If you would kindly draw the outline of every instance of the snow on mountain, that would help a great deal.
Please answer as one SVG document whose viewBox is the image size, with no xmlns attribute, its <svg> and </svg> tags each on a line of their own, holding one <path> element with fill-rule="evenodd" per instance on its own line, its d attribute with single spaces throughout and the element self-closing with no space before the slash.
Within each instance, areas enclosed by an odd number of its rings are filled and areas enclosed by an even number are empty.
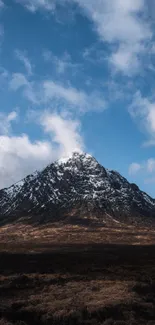
<svg viewBox="0 0 155 325">
<path fill-rule="evenodd" d="M 104 220 L 106 214 L 118 220 L 126 220 L 132 217 L 132 221 L 136 218 L 142 217 L 147 219 L 155 217 L 155 200 L 140 190 L 135 184 L 131 184 L 116 171 L 111 171 L 106 169 L 97 162 L 95 158 L 88 154 L 76 152 L 67 158 L 64 158 L 49 165 L 42 172 L 36 172 L 17 183 L 6 189 L 0 190 L 0 215 L 1 219 L 11 216 L 15 219 L 22 217 L 34 217 L 42 222 L 47 221 L 60 220 L 69 216 L 86 217 L 93 217 L 97 219 Z"/>
</svg>

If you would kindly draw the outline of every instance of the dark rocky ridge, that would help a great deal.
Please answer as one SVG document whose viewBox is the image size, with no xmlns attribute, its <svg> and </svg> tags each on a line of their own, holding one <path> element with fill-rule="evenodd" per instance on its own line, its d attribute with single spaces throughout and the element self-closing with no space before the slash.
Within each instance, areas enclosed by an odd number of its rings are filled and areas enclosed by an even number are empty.
<svg viewBox="0 0 155 325">
<path fill-rule="evenodd" d="M 20 219 L 21 217 L 34 222 L 42 222 L 64 220 L 71 222 L 105 222 L 112 220 L 116 223 L 121 222 L 134 223 L 143 221 L 150 222 L 155 218 L 155 200 L 145 193 L 140 190 L 137 185 L 130 183 L 116 171 L 110 171 L 106 169 L 97 162 L 94 157 L 87 154 L 79 153 L 74 153 L 70 158 L 60 160 L 46 167 L 43 171 L 32 174 L 9 188 L 0 190 L 0 216 L 1 222 L 5 222 L 8 218 L 15 221 Z"/>
</svg>

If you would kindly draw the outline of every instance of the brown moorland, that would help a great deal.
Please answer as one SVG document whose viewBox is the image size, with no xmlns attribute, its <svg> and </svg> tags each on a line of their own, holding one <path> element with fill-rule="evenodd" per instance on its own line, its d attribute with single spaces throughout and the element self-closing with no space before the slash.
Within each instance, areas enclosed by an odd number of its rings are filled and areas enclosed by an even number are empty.
<svg viewBox="0 0 155 325">
<path fill-rule="evenodd" d="M 80 325 L 84 324 L 95 325 L 99 324 L 110 325 L 155 325 L 155 229 L 122 226 L 112 227 L 85 227 L 55 224 L 37 227 L 21 224 L 11 224 L 0 228 L 0 325 L 26 325 L 75 324 Z"/>
</svg>

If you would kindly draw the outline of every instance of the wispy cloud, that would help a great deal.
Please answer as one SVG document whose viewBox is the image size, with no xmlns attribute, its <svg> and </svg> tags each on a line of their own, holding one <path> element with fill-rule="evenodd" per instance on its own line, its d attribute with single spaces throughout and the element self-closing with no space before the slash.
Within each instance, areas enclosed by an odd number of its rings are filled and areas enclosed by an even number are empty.
<svg viewBox="0 0 155 325">
<path fill-rule="evenodd" d="M 41 141 L 31 142 L 27 135 L 22 135 L 18 137 L 12 136 L 6 136 L 2 135 L 4 136 L 0 136 L 0 188 L 8 186 L 19 180 L 28 174 L 36 170 L 36 168 L 43 168 L 53 158 L 55 158 L 53 153 L 51 144 L 46 141 Z"/>
<path fill-rule="evenodd" d="M 3 39 L 4 33 L 4 28 L 3 24 L 0 23 L 0 46 Z M 4 1 L 0 0 L 0 14 L 1 12 L 5 7 Z"/>
<path fill-rule="evenodd" d="M 154 158 L 150 158 L 149 160 L 148 158 L 147 165 L 147 171 L 150 173 L 155 172 L 155 159 Z"/>
<path fill-rule="evenodd" d="M 93 92 L 94 93 L 88 94 L 83 91 L 70 86 L 67 87 L 61 84 L 52 81 L 52 80 L 48 80 L 43 82 L 44 96 L 45 100 L 50 101 L 48 100 L 55 99 L 60 99 L 65 101 L 71 105 L 71 107 L 78 107 L 80 112 L 86 112 L 90 110 L 99 111 L 104 110 L 106 107 L 106 103 L 104 99 L 101 95 L 101 94 Z"/>
<path fill-rule="evenodd" d="M 21 73 L 13 73 L 9 81 L 9 88 L 13 91 L 15 91 L 20 90 L 25 98 L 26 99 L 33 104 L 37 104 L 38 105 L 42 103 L 43 102 L 42 93 L 41 93 L 39 88 L 39 84 L 29 80 L 27 76 Z"/>
<path fill-rule="evenodd" d="M 116 52 L 112 53 L 110 60 L 110 62 L 114 67 L 116 72 L 119 71 L 123 72 L 123 74 L 130 76 L 137 74 L 141 66 L 141 64 L 140 60 L 138 56 L 138 52 L 140 52 L 140 47 L 138 44 L 138 49 L 136 45 L 135 47 L 135 51 L 132 45 L 132 49 L 129 48 L 129 46 L 123 45 L 124 46 L 120 46 Z"/>
<path fill-rule="evenodd" d="M 52 80 L 51 79 L 47 80 L 43 80 L 39 82 L 35 80 L 30 81 L 24 74 L 18 73 L 13 73 L 9 85 L 11 90 L 16 91 L 21 88 L 22 93 L 27 100 L 34 104 L 42 105 L 43 104 L 49 104 L 51 103 L 53 107 L 61 109 L 61 106 L 69 111 L 74 109 L 78 109 L 77 113 L 84 113 L 88 111 L 103 111 L 106 107 L 106 102 L 101 93 L 97 91 L 93 91 L 92 93 L 87 93 L 84 91 L 76 88 L 69 85 L 67 86 Z"/>
<path fill-rule="evenodd" d="M 118 0 L 113 1 L 105 0 L 101 1 L 99 0 L 95 1 L 91 0 L 90 1 L 84 0 L 73 0 L 77 2 L 84 11 L 84 12 L 94 23 L 98 34 L 101 40 L 113 46 L 111 56 L 108 61 L 118 70 L 128 75 L 135 74 L 140 66 L 140 57 L 144 52 L 147 48 L 145 46 L 152 36 L 152 31 L 150 26 L 144 17 L 147 15 L 147 8 L 146 4 L 144 0 L 128 0 L 124 1 Z"/>
<path fill-rule="evenodd" d="M 17 112 L 15 111 L 10 112 L 7 116 L 7 114 L 1 112 L 0 115 L 0 134 L 6 134 L 10 133 L 12 126 L 12 122 L 16 121 L 18 116 Z"/>
<path fill-rule="evenodd" d="M 32 141 L 27 134 L 16 136 L 12 135 L 12 123 L 17 121 L 17 114 L 14 110 L 7 115 L 3 113 L 0 117 L 0 188 L 8 186 L 29 174 L 33 172 L 37 169 L 41 169 L 49 163 L 69 154 L 75 150 L 82 150 L 84 147 L 84 143 L 80 128 L 81 126 L 80 121 L 70 116 L 68 108 L 69 104 L 73 107 L 84 108 L 84 106 L 88 97 L 85 93 L 72 87 L 65 87 L 62 85 L 50 80 L 43 80 L 38 82 L 37 80 L 30 80 L 30 76 L 27 76 L 21 73 L 14 73 L 9 76 L 9 86 L 11 91 L 17 91 L 21 93 L 27 101 L 34 105 L 39 105 L 38 114 L 35 122 L 38 127 L 42 129 L 44 136 L 38 140 Z M 46 105 L 51 106 L 53 109 L 45 110 Z M 46 140 L 48 135 L 49 141 Z M 61 107 L 60 103 L 64 103 Z M 54 113 L 50 111 L 54 109 Z M 58 106 L 56 105 L 58 101 Z"/>
<path fill-rule="evenodd" d="M 3 130 L 3 141 L 11 146 L 12 141 L 16 141 L 18 147 L 12 147 L 19 152 L 19 160 L 15 157 L 15 169 L 22 162 L 24 168 L 19 172 L 24 176 L 26 172 L 33 170 L 35 164 L 39 168 L 50 160 L 58 158 L 62 155 L 76 149 L 81 150 L 84 146 L 80 130 L 80 116 L 90 111 L 97 112 L 104 110 L 108 106 L 107 101 L 111 103 L 113 101 L 125 98 L 125 106 L 127 106 L 134 88 L 134 93 L 138 82 L 136 76 L 147 67 L 153 74 L 154 71 L 153 62 L 146 63 L 155 52 L 153 41 L 154 37 L 154 31 L 151 23 L 151 19 L 148 19 L 148 8 L 146 0 L 75 0 L 14 0 L 22 5 L 31 12 L 35 13 L 39 10 L 53 14 L 55 12 L 57 4 L 71 6 L 75 7 L 81 14 L 86 16 L 93 24 L 88 25 L 93 27 L 93 38 L 95 30 L 96 34 L 95 46 L 91 46 L 83 51 L 83 55 L 82 60 L 86 63 L 103 63 L 103 75 L 105 70 L 110 72 L 106 81 L 102 86 L 97 83 L 94 87 L 82 87 L 81 82 L 73 82 L 72 74 L 78 71 L 79 66 L 67 52 L 59 56 L 48 50 L 43 51 L 44 64 L 52 65 L 55 69 L 52 77 L 47 77 L 39 76 L 38 81 L 33 74 L 33 67 L 25 52 L 18 50 L 15 51 L 16 56 L 24 66 L 26 70 L 25 74 L 18 72 L 11 75 L 10 79 L 9 86 L 12 91 L 18 91 L 31 106 L 32 110 L 37 105 L 37 115 L 41 114 L 40 126 L 46 134 L 51 140 L 48 142 L 43 139 L 34 143 L 29 139 L 28 135 L 13 138 L 8 136 L 7 131 Z M 133 118 L 147 135 L 148 140 L 143 144 L 145 147 L 155 145 L 155 98 L 145 94 L 145 97 L 141 91 L 135 93 L 129 109 L 130 114 Z M 153 176 L 155 169 L 154 159 L 152 158 L 142 162 L 133 162 L 129 167 L 129 172 L 130 176 L 135 176 L 142 173 Z M 95 70 L 93 65 L 93 69 L 89 70 L 90 76 L 86 76 L 85 80 L 89 85 L 89 81 L 94 78 L 93 70 Z M 25 154 L 27 158 L 23 158 L 23 152 L 21 147 L 26 146 Z M 11 121 L 6 122 L 6 130 L 10 128 Z M 14 157 L 9 148 L 7 157 Z M 132 92 L 130 87 L 129 82 L 132 82 Z M 48 108 L 48 113 L 43 113 L 46 108 Z M 45 151 L 45 159 L 41 158 Z M 28 164 L 28 159 L 31 159 L 32 163 Z M 31 153 L 34 149 L 35 154 Z"/>
<path fill-rule="evenodd" d="M 31 76 L 33 74 L 32 70 L 32 66 L 30 61 L 28 57 L 27 57 L 25 53 L 19 50 L 15 50 L 15 55 L 18 60 L 19 60 L 23 63 L 26 70 L 27 74 Z"/>
<path fill-rule="evenodd" d="M 142 169 L 142 165 L 138 163 L 132 163 L 129 167 L 129 175 L 135 175 Z"/>
<path fill-rule="evenodd" d="M 21 4 L 26 8 L 33 13 L 34 13 L 38 10 L 39 10 L 43 9 L 41 10 L 53 11 L 55 8 L 55 0 L 26 0 L 15 0 L 16 2 Z"/>
<path fill-rule="evenodd" d="M 140 91 L 137 91 L 133 99 L 132 103 L 129 108 L 129 111 L 132 117 L 137 121 L 138 125 L 142 126 L 145 131 L 147 132 L 151 139 L 149 139 L 146 143 L 145 141 L 145 146 L 153 144 L 155 140 L 155 103 L 154 99 L 150 98 L 143 97 Z"/>
<path fill-rule="evenodd" d="M 147 19 L 148 13 L 148 6 L 146 0 L 127 0 L 123 1 L 119 0 L 112 1 L 106 0 L 89 0 L 91 1 L 83 0 L 62 0 L 64 1 L 56 0 L 15 0 L 33 12 L 35 12 L 40 9 L 51 12 L 55 11 L 57 4 L 62 5 L 67 4 L 65 5 L 71 6 L 76 3 L 86 16 L 93 21 L 95 28 L 100 40 L 108 44 L 111 50 L 111 56 L 108 55 L 109 63 L 115 70 L 123 73 L 124 75 L 131 76 L 137 73 L 141 67 L 141 59 L 145 53 L 147 55 L 148 43 L 152 38 L 153 34 L 153 30 Z M 87 51 L 85 51 L 85 55 L 87 56 Z"/>
<path fill-rule="evenodd" d="M 51 63 L 55 69 L 58 74 L 63 74 L 69 71 L 70 73 L 70 71 L 75 74 L 79 71 L 78 70 L 81 66 L 81 64 L 75 63 L 72 62 L 72 59 L 69 53 L 65 52 L 62 56 L 59 56 L 59 57 L 53 54 L 54 53 L 50 51 L 46 49 L 46 50 L 43 51 L 43 57 L 46 63 L 47 62 L 51 62 Z"/>
<path fill-rule="evenodd" d="M 0 66 L 0 88 L 1 90 L 6 88 L 7 86 L 8 88 L 8 83 L 10 79 L 10 76 L 8 71 L 4 68 Z"/>
<path fill-rule="evenodd" d="M 53 114 L 45 113 L 45 114 L 41 119 L 41 123 L 47 133 L 51 134 L 52 140 L 55 143 L 59 145 L 60 155 L 66 155 L 70 154 L 74 151 L 81 151 L 84 147 L 83 139 L 82 138 L 80 134 L 80 122 L 77 120 L 67 119 L 57 114 Z"/>
<path fill-rule="evenodd" d="M 0 1 L 0 10 L 4 8 L 4 6 L 5 6 L 3 1 L 1 0 Z"/>
<path fill-rule="evenodd" d="M 149 184 L 154 183 L 155 179 L 155 158 L 150 158 L 145 161 L 136 163 L 136 162 L 131 164 L 129 167 L 128 172 L 131 177 L 135 177 L 139 175 L 140 173 L 143 178 L 144 182 L 144 184 Z"/>
<path fill-rule="evenodd" d="M 0 135 L 0 188 L 8 186 L 24 177 L 33 172 L 37 169 L 41 169 L 51 162 L 64 156 L 71 154 L 75 150 L 82 150 L 84 146 L 82 137 L 80 134 L 80 122 L 77 120 L 73 120 L 65 118 L 60 115 L 56 114 L 52 114 L 45 112 L 44 114 L 42 113 L 39 121 L 40 125 L 44 132 L 50 136 L 51 140 L 49 141 L 42 139 L 34 142 L 29 139 L 28 135 L 13 136 L 9 135 Z M 2 129 L 3 133 L 7 133 L 10 128 L 10 122 L 14 120 L 16 116 L 15 112 L 11 112 L 7 117 L 5 128 Z"/>
<path fill-rule="evenodd" d="M 13 73 L 9 83 L 10 89 L 15 90 L 13 91 L 17 91 L 19 89 L 24 86 L 28 86 L 29 84 L 28 80 L 27 79 L 24 74 L 20 73 Z"/>
<path fill-rule="evenodd" d="M 146 148 L 155 146 L 155 139 L 151 139 L 144 141 L 143 145 L 141 146 L 145 148 Z"/>
</svg>

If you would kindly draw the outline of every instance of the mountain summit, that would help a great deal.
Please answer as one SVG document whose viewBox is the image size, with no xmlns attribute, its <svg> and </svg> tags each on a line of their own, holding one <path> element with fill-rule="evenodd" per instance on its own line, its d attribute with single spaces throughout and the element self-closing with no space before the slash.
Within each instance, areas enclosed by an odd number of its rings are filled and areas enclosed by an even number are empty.
<svg viewBox="0 0 155 325">
<path fill-rule="evenodd" d="M 116 222 L 120 222 L 135 223 L 143 220 L 147 222 L 155 217 L 155 200 L 145 193 L 141 191 L 135 184 L 131 184 L 117 172 L 106 169 L 97 162 L 95 158 L 88 154 L 75 152 L 70 157 L 61 159 L 49 165 L 43 170 L 32 174 L 8 188 L 0 190 L 0 217 L 1 221 L 7 220 L 9 216 L 15 221 L 21 218 L 37 222 L 51 222 L 55 221 L 78 222 L 99 222 L 106 223 L 107 220 L 112 220 Z"/>
</svg>

